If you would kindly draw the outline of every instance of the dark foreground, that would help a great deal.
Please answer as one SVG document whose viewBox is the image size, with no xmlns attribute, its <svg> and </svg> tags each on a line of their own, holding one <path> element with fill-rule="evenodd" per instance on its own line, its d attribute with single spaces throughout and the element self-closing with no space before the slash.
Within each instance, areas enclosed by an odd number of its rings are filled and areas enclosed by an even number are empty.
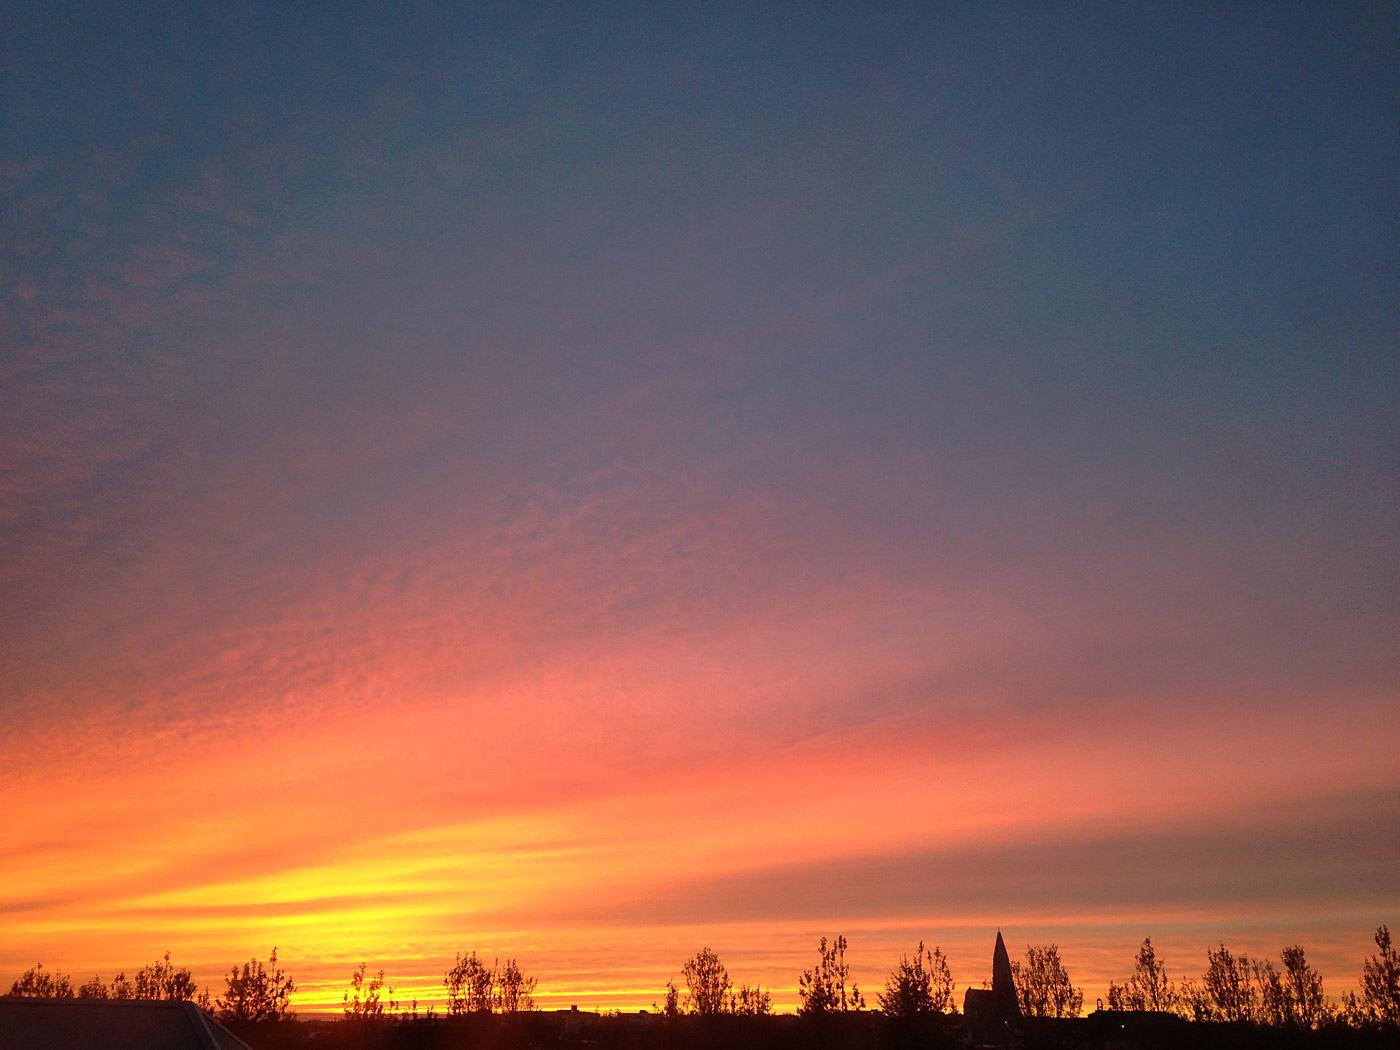
<svg viewBox="0 0 1400 1050">
<path fill-rule="evenodd" d="M 338 1021 L 296 1021 L 258 1027 L 229 1026 L 256 1050 L 702 1050 L 717 1046 L 740 1050 L 938 1050 L 942 1048 L 994 1046 L 1032 1050 L 1196 1050 L 1397 1050 L 1400 1033 L 1339 1027 L 1315 1031 L 1265 1028 L 1248 1024 L 1201 1024 L 1101 1012 L 1076 1020 L 1025 1022 L 1015 1031 L 970 1033 L 960 1017 L 934 1018 L 915 1024 L 900 1023 L 872 1013 L 808 1019 L 789 1015 L 762 1017 L 664 1018 L 654 1015 L 601 1016 L 589 1013 L 538 1013 L 511 1017 L 491 1016 L 424 1020 L 367 1026 Z"/>
</svg>

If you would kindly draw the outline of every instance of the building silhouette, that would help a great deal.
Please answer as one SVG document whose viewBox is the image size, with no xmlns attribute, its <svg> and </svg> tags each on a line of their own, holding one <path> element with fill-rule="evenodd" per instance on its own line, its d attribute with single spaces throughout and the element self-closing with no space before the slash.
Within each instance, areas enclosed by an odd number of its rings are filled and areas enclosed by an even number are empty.
<svg viewBox="0 0 1400 1050">
<path fill-rule="evenodd" d="M 963 1013 L 967 1027 L 975 1043 L 991 1043 L 1002 1042 L 1017 1028 L 1022 1015 L 1020 1009 L 1009 957 L 1000 931 L 998 929 L 993 955 L 991 988 L 968 988 L 964 996 Z"/>
</svg>

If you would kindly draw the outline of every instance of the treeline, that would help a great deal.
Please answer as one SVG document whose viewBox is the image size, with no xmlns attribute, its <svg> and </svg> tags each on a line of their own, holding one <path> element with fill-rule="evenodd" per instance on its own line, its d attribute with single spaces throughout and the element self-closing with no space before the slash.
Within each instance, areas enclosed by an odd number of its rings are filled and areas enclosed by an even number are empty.
<svg viewBox="0 0 1400 1050">
<path fill-rule="evenodd" d="M 1109 983 L 1107 1009 L 1197 1022 L 1241 1023 L 1282 1029 L 1315 1030 L 1337 1027 L 1392 1030 L 1400 1027 L 1400 961 L 1386 925 L 1375 931 L 1377 954 L 1364 956 L 1359 989 L 1333 1001 L 1325 995 L 1322 978 L 1307 961 L 1302 945 L 1283 948 L 1278 963 L 1234 954 L 1222 944 L 1208 951 L 1202 975 L 1174 982 L 1149 938 L 1145 938 L 1124 981 Z M 261 1026 L 291 1019 L 290 998 L 297 985 L 278 965 L 275 947 L 266 965 L 256 959 L 230 969 L 221 995 L 197 989 L 190 970 L 173 965 L 169 952 L 128 978 L 123 971 L 109 984 L 97 976 L 76 986 L 70 977 L 34 966 L 12 983 L 8 996 L 190 1000 L 233 1027 Z M 672 977 L 653 1009 L 658 1021 L 686 1017 L 763 1017 L 772 1014 L 771 993 L 756 985 L 734 984 L 717 953 L 705 946 L 680 967 L 684 991 Z M 535 1012 L 536 978 L 523 974 L 514 958 L 488 965 L 473 952 L 458 955 L 442 980 L 449 1017 L 520 1016 Z M 878 1013 L 894 1021 L 952 1019 L 958 1016 L 958 1001 L 948 962 L 940 949 L 919 944 L 912 956 L 903 956 L 874 998 Z M 1028 945 L 1024 958 L 1010 964 L 1021 1014 L 1030 1019 L 1070 1019 L 1082 1014 L 1084 991 L 1073 983 L 1055 945 Z M 799 1016 L 812 1017 L 866 1013 L 866 998 L 850 975 L 846 938 L 821 939 L 815 964 L 798 975 Z M 363 962 L 350 976 L 343 1002 L 343 1019 L 358 1028 L 434 1022 L 437 1008 L 399 1003 L 381 968 L 373 977 Z"/>
<path fill-rule="evenodd" d="M 498 1013 L 511 1015 L 535 1011 L 534 994 L 537 978 L 524 976 L 515 959 L 508 959 L 503 967 L 497 960 L 489 967 L 473 952 L 466 955 L 458 952 L 454 965 L 443 977 L 449 1017 Z M 417 1021 L 420 1017 L 416 999 L 405 1009 L 394 997 L 394 988 L 386 985 L 383 969 L 371 978 L 367 978 L 367 964 L 362 963 L 352 974 L 344 999 L 344 1019 L 358 1025 L 372 1025 L 395 1020 Z M 431 1021 L 436 1015 L 435 1008 L 430 1007 L 420 1016 Z"/>
<path fill-rule="evenodd" d="M 1111 983 L 1108 994 L 1109 1009 L 1170 1011 L 1196 1021 L 1250 1022 L 1278 1027 L 1318 1028 L 1339 1021 L 1357 1026 L 1395 1022 L 1395 956 L 1387 927 L 1383 926 L 1376 933 L 1380 956 L 1368 958 L 1363 968 L 1361 997 L 1350 991 L 1336 1004 L 1325 997 L 1321 975 L 1311 967 L 1300 944 L 1282 949 L 1278 969 L 1271 961 L 1233 955 L 1223 944 L 1207 951 L 1207 968 L 1199 979 L 1186 979 L 1178 986 L 1168 978 L 1148 938 L 1144 941 L 1135 961 L 1135 971 L 1123 984 Z"/>
<path fill-rule="evenodd" d="M 1233 954 L 1223 944 L 1207 951 L 1207 967 L 1200 977 L 1174 982 L 1149 938 L 1145 938 L 1134 960 L 1134 971 L 1122 982 L 1110 982 L 1106 1006 L 1111 1011 L 1156 1013 L 1196 1022 L 1243 1022 L 1279 1028 L 1318 1029 L 1333 1025 L 1367 1028 L 1400 1028 L 1400 961 L 1386 924 L 1375 931 L 1376 955 L 1363 958 L 1360 995 L 1350 991 L 1334 1003 L 1325 996 L 1322 977 L 1308 962 L 1302 945 L 1283 948 L 1279 964 Z M 883 1015 L 896 1019 L 958 1014 L 955 987 L 946 957 L 936 945 L 930 950 L 920 941 L 911 959 L 907 954 L 889 974 L 875 1001 Z M 769 993 L 743 986 L 736 995 L 726 970 L 714 952 L 706 946 L 681 969 L 688 990 L 683 998 L 673 979 L 658 1010 L 665 1016 L 769 1013 Z M 1010 964 L 1021 1015 L 1033 1019 L 1069 1019 L 1081 1016 L 1084 990 L 1074 985 L 1055 944 L 1027 946 L 1025 957 Z M 845 938 L 821 939 L 816 967 L 799 974 L 799 1016 L 864 1011 L 867 1002 L 855 983 L 849 981 Z"/>
<path fill-rule="evenodd" d="M 198 990 L 189 967 L 175 967 L 168 951 L 158 960 L 138 970 L 132 980 L 122 971 L 109 984 L 97 975 L 75 987 L 70 976 L 61 973 L 50 974 L 40 965 L 33 966 L 11 985 L 8 995 L 25 997 L 163 1000 L 189 1000 L 223 1021 L 238 1024 L 259 1024 L 291 1019 L 290 997 L 295 990 L 295 982 L 277 966 L 277 951 L 274 947 L 267 967 L 255 959 L 232 969 L 226 977 L 224 993 L 214 999 L 208 989 Z"/>
<path fill-rule="evenodd" d="M 1178 984 L 1170 979 L 1149 938 L 1145 939 L 1136 956 L 1133 972 L 1123 983 L 1110 982 L 1106 1003 L 1109 1010 L 1165 1012 L 1198 1022 L 1244 1022 L 1282 1028 L 1316 1029 L 1337 1023 L 1357 1027 L 1393 1027 L 1400 1023 L 1400 967 L 1387 925 L 1380 926 L 1374 935 L 1379 954 L 1364 958 L 1361 977 L 1361 995 L 1349 991 L 1334 1003 L 1325 996 L 1322 976 L 1311 966 L 1301 945 L 1282 948 L 1277 968 L 1271 960 L 1235 955 L 1222 943 L 1206 952 L 1206 968 L 1199 978 L 1186 978 Z"/>
</svg>

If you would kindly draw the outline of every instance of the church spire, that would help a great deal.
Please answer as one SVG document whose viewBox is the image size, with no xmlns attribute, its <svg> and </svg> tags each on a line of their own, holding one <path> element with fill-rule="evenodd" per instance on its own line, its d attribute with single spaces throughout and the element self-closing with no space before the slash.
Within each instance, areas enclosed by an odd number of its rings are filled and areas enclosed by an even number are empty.
<svg viewBox="0 0 1400 1050">
<path fill-rule="evenodd" d="M 1000 930 L 998 930 L 994 950 L 992 972 L 992 994 L 997 1014 L 1002 1017 L 1017 1017 L 1021 1014 L 1010 961 Z"/>
</svg>

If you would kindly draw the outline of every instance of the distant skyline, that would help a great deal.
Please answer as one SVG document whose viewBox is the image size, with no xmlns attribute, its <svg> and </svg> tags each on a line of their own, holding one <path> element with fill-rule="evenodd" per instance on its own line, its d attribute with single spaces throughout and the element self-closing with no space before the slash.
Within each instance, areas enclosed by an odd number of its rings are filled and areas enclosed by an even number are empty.
<svg viewBox="0 0 1400 1050">
<path fill-rule="evenodd" d="M 1197 976 L 1216 942 L 1261 958 L 1302 942 L 1332 996 L 1354 987 L 1376 926 L 1400 922 L 1400 20 L 1394 4 L 1241 6 L 833 5 L 805 12 L 762 5 L 348 5 L 331 14 L 263 5 L 19 5 L 0 31 L 0 605 L 0 985 L 38 961 L 84 980 L 171 956 L 217 990 L 228 967 L 278 947 L 303 1012 L 334 1007 L 361 961 L 426 1003 L 459 950 L 520 960 L 546 1006 L 647 1008 L 702 944 L 789 1010 L 820 936 L 845 935 L 858 982 L 873 990 L 919 939 L 944 948 L 960 988 L 982 982 L 998 927 L 1012 955 L 1053 940 L 1090 1005 L 1150 934 L 1172 977 Z"/>
</svg>

